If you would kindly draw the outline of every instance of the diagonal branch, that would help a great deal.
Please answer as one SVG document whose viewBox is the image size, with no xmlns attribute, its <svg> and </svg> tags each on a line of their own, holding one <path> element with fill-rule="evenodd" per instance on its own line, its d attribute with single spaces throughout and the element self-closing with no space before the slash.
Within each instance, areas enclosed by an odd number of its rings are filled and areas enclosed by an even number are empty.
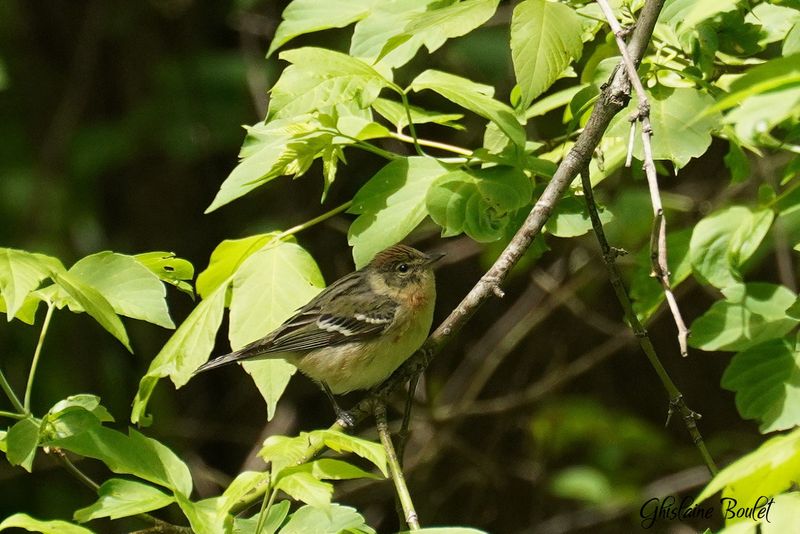
<svg viewBox="0 0 800 534">
<path fill-rule="evenodd" d="M 631 127 L 626 166 L 630 166 L 632 157 L 635 126 L 636 121 L 641 122 L 642 128 L 641 134 L 644 154 L 644 161 L 643 165 L 646 175 L 654 213 L 653 236 L 651 243 L 651 257 L 652 273 L 660 282 L 678 331 L 678 341 L 682 356 L 688 356 L 688 345 L 687 340 L 689 333 L 682 316 L 671 288 L 667 258 L 666 225 L 659 189 L 651 142 L 652 128 L 650 121 L 650 106 L 645 90 L 637 72 L 636 66 L 624 41 L 625 31 L 616 18 L 607 0 L 596 0 L 614 33 L 619 50 L 622 55 L 622 62 L 637 96 L 638 102 L 638 111 L 631 119 Z"/>
<path fill-rule="evenodd" d="M 663 366 L 658 356 L 646 330 L 640 322 L 633 308 L 615 263 L 615 258 L 619 253 L 618 249 L 613 249 L 609 244 L 606 238 L 594 199 L 588 167 L 581 174 L 583 190 L 587 207 L 595 234 L 601 249 L 603 258 L 608 271 L 611 284 L 619 301 L 623 308 L 627 319 L 642 349 L 662 383 L 669 397 L 669 410 L 667 416 L 667 425 L 674 412 L 678 412 L 683 420 L 711 475 L 717 475 L 717 466 L 707 449 L 696 423 L 701 415 L 693 411 L 686 405 L 682 395 Z"/>
</svg>

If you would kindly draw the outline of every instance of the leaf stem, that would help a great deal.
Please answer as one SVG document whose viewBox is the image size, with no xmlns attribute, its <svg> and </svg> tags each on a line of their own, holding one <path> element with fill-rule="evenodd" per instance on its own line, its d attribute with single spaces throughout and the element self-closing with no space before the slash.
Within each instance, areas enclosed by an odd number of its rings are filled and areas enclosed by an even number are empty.
<svg viewBox="0 0 800 534">
<path fill-rule="evenodd" d="M 14 392 L 6 378 L 0 369 L 0 385 L 16 411 L 20 413 L 27 413 L 24 407 Z"/>
<path fill-rule="evenodd" d="M 24 399 L 24 409 L 25 413 L 30 413 L 30 405 L 31 395 L 34 379 L 44 340 L 46 336 L 52 316 L 54 308 L 54 304 L 52 302 L 48 302 L 48 307 L 34 354 L 29 374 Z"/>
<path fill-rule="evenodd" d="M 274 241 L 276 241 L 295 234 L 309 228 L 334 216 L 348 209 L 352 204 L 352 199 L 310 220 L 290 228 L 280 233 Z"/>
<path fill-rule="evenodd" d="M 415 125 L 412 118 L 410 106 L 406 92 L 401 90 L 400 95 L 404 109 L 405 109 L 410 133 L 416 150 L 419 156 L 426 157 L 427 155 L 422 148 L 417 135 Z"/>
<path fill-rule="evenodd" d="M 28 416 L 25 414 L 6 411 L 0 411 L 0 417 L 2 417 L 20 420 L 24 419 Z"/>
<path fill-rule="evenodd" d="M 403 511 L 405 521 L 411 530 L 420 530 L 420 525 L 417 514 L 403 475 L 396 452 L 394 448 L 388 427 L 385 404 L 381 401 L 375 402 L 374 412 L 378 434 L 386 452 L 390 473 L 396 489 Z"/>
<path fill-rule="evenodd" d="M 417 138 L 416 141 L 414 138 L 400 132 L 390 132 L 391 137 L 400 141 L 411 143 L 415 143 L 424 146 L 441 149 L 468 157 L 472 157 L 473 153 L 472 151 L 461 147 L 435 141 Z"/>
<path fill-rule="evenodd" d="M 274 488 L 270 490 L 269 495 L 265 494 L 259 514 L 257 525 L 255 531 L 256 533 L 260 533 L 264 525 L 267 516 L 274 502 L 277 492 Z"/>
</svg>

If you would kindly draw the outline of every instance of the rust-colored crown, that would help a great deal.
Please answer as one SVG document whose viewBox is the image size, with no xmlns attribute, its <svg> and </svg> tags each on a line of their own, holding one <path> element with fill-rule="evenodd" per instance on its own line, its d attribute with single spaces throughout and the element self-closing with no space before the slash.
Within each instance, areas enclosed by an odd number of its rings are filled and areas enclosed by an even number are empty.
<svg viewBox="0 0 800 534">
<path fill-rule="evenodd" d="M 428 256 L 414 248 L 403 244 L 396 244 L 378 253 L 373 259 L 370 264 L 372 267 L 379 268 L 405 260 L 424 259 Z"/>
</svg>

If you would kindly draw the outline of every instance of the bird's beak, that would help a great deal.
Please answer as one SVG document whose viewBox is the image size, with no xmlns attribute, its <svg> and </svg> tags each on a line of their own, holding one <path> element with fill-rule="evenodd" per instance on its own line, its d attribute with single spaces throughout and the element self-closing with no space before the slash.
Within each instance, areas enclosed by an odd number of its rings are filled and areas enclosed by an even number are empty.
<svg viewBox="0 0 800 534">
<path fill-rule="evenodd" d="M 446 255 L 445 253 L 437 252 L 431 252 L 433 253 L 428 253 L 424 256 L 426 256 L 425 264 L 428 265 L 435 263 L 445 256 Z"/>
</svg>

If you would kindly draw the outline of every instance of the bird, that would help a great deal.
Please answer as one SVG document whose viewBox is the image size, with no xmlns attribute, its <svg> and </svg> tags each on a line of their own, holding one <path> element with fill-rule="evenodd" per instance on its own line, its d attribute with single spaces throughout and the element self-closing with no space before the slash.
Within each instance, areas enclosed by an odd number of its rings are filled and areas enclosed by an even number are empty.
<svg viewBox="0 0 800 534">
<path fill-rule="evenodd" d="M 443 257 L 443 253 L 425 253 L 406 245 L 398 244 L 377 253 L 366 266 L 343 277 L 328 286 L 272 332 L 240 349 L 211 360 L 196 369 L 194 375 L 226 365 L 247 360 L 282 359 L 294 365 L 304 374 L 320 385 L 330 401 L 338 419 L 350 427 L 354 422 L 351 414 L 341 409 L 334 396 L 372 388 L 382 383 L 404 362 L 422 346 L 431 328 L 436 297 L 436 288 L 433 264 Z"/>
</svg>

